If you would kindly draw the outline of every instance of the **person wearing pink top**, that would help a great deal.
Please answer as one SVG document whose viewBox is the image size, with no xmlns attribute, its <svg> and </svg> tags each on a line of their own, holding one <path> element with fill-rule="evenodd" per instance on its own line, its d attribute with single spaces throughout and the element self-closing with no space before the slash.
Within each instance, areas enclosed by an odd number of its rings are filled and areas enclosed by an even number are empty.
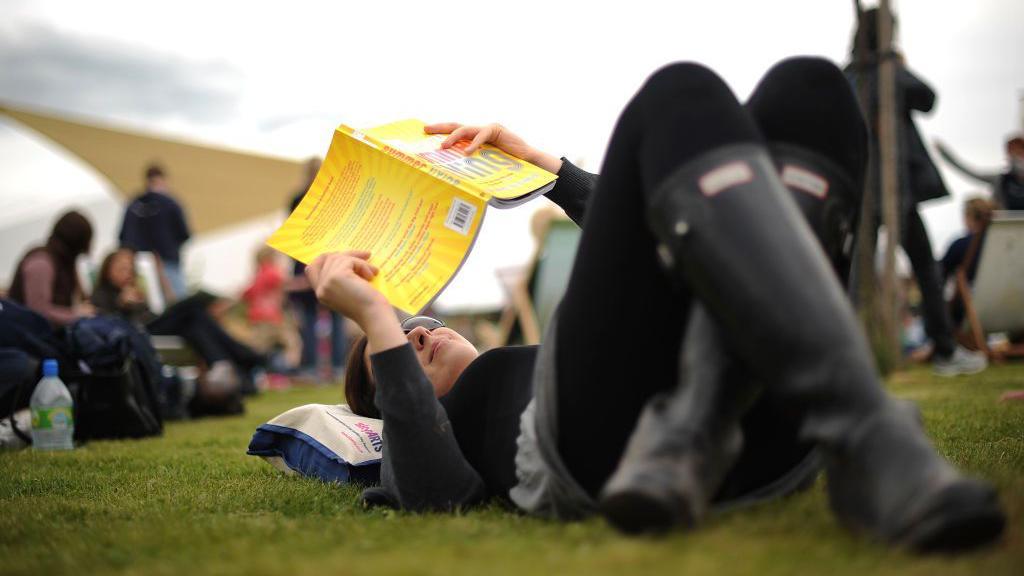
<svg viewBox="0 0 1024 576">
<path fill-rule="evenodd" d="M 78 256 L 88 253 L 91 244 L 93 229 L 87 218 L 77 211 L 71 210 L 62 215 L 57 221 L 45 245 L 30 249 L 18 264 L 9 291 L 9 298 L 41 314 L 55 326 L 65 326 L 82 317 L 95 315 L 95 309 L 85 299 L 76 271 L 76 260 Z"/>
</svg>

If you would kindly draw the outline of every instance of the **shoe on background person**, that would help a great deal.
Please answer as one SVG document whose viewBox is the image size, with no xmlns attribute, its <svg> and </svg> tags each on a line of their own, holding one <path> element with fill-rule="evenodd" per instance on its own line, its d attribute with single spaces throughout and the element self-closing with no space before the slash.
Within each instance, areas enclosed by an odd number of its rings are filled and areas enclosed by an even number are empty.
<svg viewBox="0 0 1024 576">
<path fill-rule="evenodd" d="M 945 377 L 954 377 L 960 375 L 970 375 L 980 373 L 988 367 L 988 361 L 986 355 L 982 352 L 971 351 L 958 345 L 952 354 L 946 357 L 936 354 L 933 359 L 933 370 L 934 374 Z"/>
</svg>

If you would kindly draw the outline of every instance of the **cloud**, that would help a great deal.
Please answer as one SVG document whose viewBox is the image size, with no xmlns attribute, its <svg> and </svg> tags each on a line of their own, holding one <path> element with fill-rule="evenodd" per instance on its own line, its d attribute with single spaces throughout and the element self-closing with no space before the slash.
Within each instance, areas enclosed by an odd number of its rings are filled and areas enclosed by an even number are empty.
<svg viewBox="0 0 1024 576">
<path fill-rule="evenodd" d="M 242 74 L 224 61 L 193 61 L 144 48 L 105 40 L 65 34 L 45 25 L 19 25 L 16 29 L 0 27 L 0 100 L 80 112 L 143 118 L 152 120 L 173 118 L 197 122 L 220 122 L 234 115 L 240 98 Z"/>
</svg>

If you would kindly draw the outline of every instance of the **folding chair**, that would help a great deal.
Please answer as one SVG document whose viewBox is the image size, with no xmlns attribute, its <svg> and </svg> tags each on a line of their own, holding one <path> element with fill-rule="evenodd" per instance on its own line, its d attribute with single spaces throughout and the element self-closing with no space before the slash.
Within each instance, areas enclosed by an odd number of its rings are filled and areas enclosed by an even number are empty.
<svg viewBox="0 0 1024 576">
<path fill-rule="evenodd" d="M 979 349 L 994 357 L 1009 356 L 1024 356 L 1024 344 L 1010 345 L 1008 350 L 996 353 L 987 347 L 987 335 L 994 333 L 1024 333 L 1024 211 L 997 211 L 988 227 L 983 248 L 979 251 L 977 238 L 968 249 L 967 257 L 956 273 L 957 292 L 964 304 L 967 326 L 974 344 Z M 966 272 L 975 258 L 979 258 L 977 272 L 972 287 L 967 283 Z"/>
</svg>

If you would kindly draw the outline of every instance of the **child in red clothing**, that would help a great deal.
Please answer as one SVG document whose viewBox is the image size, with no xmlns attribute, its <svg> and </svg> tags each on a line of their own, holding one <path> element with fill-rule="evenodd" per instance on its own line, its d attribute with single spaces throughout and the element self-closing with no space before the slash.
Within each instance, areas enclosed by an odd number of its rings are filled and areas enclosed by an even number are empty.
<svg viewBox="0 0 1024 576">
<path fill-rule="evenodd" d="M 253 332 L 253 339 L 261 350 L 269 350 L 278 345 L 284 345 L 283 323 L 284 275 L 277 262 L 276 254 L 271 248 L 264 246 L 257 253 L 257 269 L 252 283 L 243 294 L 243 299 L 247 305 L 247 316 Z"/>
</svg>

